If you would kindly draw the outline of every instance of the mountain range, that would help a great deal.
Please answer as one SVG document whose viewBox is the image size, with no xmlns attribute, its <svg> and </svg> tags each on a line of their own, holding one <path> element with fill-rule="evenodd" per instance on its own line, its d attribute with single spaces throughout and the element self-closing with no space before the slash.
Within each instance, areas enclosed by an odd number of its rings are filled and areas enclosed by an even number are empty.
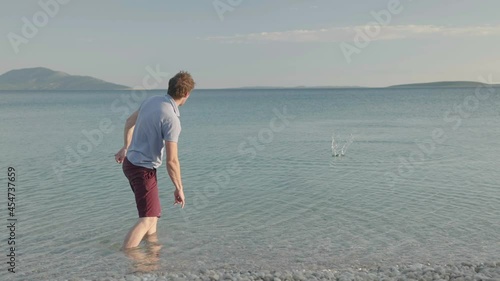
<svg viewBox="0 0 500 281">
<path fill-rule="evenodd" d="M 56 71 L 42 67 L 31 68 L 12 70 L 0 75 L 0 90 L 127 90 L 132 88 L 126 86 L 112 83 L 88 76 L 71 75 L 64 72 Z M 499 85 L 490 85 L 478 82 L 466 81 L 442 81 L 439 82 L 407 84 L 391 86 L 387 88 L 472 88 L 485 85 L 498 87 Z M 354 88 L 366 88 L 368 87 L 346 86 L 329 86 L 307 87 L 303 86 L 293 87 L 276 87 L 257 86 L 253 87 L 249 87 L 231 88 L 234 89 L 306 89 L 310 88 L 315 89 Z"/>
</svg>

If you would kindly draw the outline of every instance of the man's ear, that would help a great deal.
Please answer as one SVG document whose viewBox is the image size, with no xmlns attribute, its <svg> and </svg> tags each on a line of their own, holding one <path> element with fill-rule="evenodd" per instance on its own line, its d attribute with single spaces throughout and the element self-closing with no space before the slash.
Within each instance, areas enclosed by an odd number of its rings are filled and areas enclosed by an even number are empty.
<svg viewBox="0 0 500 281">
<path fill-rule="evenodd" d="M 190 96 L 190 92 L 188 92 L 185 97 L 188 98 Z"/>
</svg>

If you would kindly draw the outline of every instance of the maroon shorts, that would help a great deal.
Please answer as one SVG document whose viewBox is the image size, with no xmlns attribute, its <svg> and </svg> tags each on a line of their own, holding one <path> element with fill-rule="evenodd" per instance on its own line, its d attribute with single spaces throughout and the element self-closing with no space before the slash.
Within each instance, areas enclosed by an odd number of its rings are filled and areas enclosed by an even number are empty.
<svg viewBox="0 0 500 281">
<path fill-rule="evenodd" d="M 134 165 L 125 157 L 122 168 L 125 175 L 129 181 L 131 188 L 135 195 L 135 199 L 139 217 L 161 217 L 161 206 L 159 196 L 157 183 L 156 170 Z"/>
</svg>

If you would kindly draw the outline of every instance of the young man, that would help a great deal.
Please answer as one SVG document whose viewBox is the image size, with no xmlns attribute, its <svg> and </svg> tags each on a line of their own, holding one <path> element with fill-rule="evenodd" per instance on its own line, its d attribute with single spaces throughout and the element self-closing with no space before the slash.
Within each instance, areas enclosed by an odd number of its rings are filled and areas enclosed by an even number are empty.
<svg viewBox="0 0 500 281">
<path fill-rule="evenodd" d="M 181 129 L 179 107 L 186 102 L 195 84 L 194 80 L 189 73 L 182 71 L 169 80 L 168 95 L 160 96 L 155 96 L 148 98 L 141 104 L 140 108 L 127 119 L 124 131 L 124 145 L 115 156 L 116 163 L 123 163 L 122 169 L 129 182 L 135 197 L 139 218 L 137 222 L 130 230 L 126 236 L 122 248 L 127 249 L 137 247 L 144 237 L 151 238 L 155 236 L 157 221 L 161 214 L 161 208 L 157 183 L 156 169 L 161 166 L 164 153 L 166 150 L 167 171 L 175 187 L 174 198 L 174 204 L 180 204 L 183 209 L 185 204 L 178 153 L 177 144 Z"/>
</svg>

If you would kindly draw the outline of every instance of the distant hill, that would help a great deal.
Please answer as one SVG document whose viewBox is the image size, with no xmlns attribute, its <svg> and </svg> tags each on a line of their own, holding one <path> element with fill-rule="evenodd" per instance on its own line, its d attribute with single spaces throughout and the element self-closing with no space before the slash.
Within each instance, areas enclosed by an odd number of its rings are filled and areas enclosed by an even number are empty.
<svg viewBox="0 0 500 281">
<path fill-rule="evenodd" d="M 363 88 L 365 87 L 355 86 L 297 86 L 293 87 L 293 86 L 289 87 L 285 86 L 279 87 L 281 86 L 246 86 L 244 87 L 229 88 L 225 88 L 215 89 L 218 90 L 280 90 L 311 89 L 342 89 L 359 88 Z"/>
<path fill-rule="evenodd" d="M 407 84 L 390 86 L 389 88 L 470 88 L 476 88 L 474 87 L 489 85 L 484 83 L 479 82 L 465 81 L 444 81 L 442 82 L 418 83 L 412 84 Z M 492 85 L 495 86 L 497 85 Z"/>
<path fill-rule="evenodd" d="M 303 89 L 369 89 L 392 88 L 454 88 L 475 88 L 479 86 L 487 86 L 500 87 L 499 83 L 491 85 L 479 82 L 469 81 L 441 81 L 439 82 L 422 83 L 406 84 L 397 85 L 386 87 L 378 87 L 356 86 L 299 86 L 293 87 L 253 86 L 233 88 L 228 88 L 216 89 L 219 90 L 263 90 L 284 89 L 288 90 Z"/>
<path fill-rule="evenodd" d="M 120 85 L 108 82 L 88 76 L 80 76 L 70 75 L 66 73 L 52 70 L 47 68 L 38 67 L 36 68 L 30 68 L 14 70 L 7 72 L 0 76 L 0 90 L 117 90 L 130 89 L 128 86 Z"/>
</svg>

